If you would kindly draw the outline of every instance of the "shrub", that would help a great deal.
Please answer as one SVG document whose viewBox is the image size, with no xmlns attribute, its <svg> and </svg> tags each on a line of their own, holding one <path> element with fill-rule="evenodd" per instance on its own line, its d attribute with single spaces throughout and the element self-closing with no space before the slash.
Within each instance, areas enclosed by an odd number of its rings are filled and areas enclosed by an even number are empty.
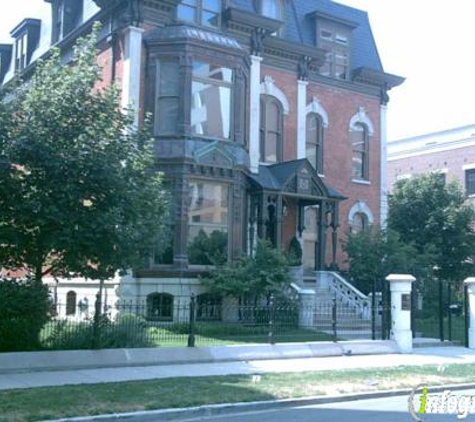
<svg viewBox="0 0 475 422">
<path fill-rule="evenodd" d="M 289 256 L 288 258 L 290 267 L 291 266 L 298 266 L 302 265 L 302 259 L 303 253 L 302 248 L 300 243 L 296 237 L 293 237 L 290 242 L 289 247 L 288 254 L 289 252 Z"/>
<path fill-rule="evenodd" d="M 51 304 L 48 291 L 47 286 L 35 282 L 31 280 L 0 279 L 0 352 L 25 351 L 38 350 L 40 347 L 39 335 L 42 328 L 50 318 Z"/>
<path fill-rule="evenodd" d="M 150 347 L 154 345 L 148 327 L 147 323 L 144 318 L 130 314 L 125 314 L 118 317 L 117 322 L 112 322 L 104 318 L 100 321 L 96 339 L 94 342 L 94 326 L 92 321 L 75 322 L 65 320 L 51 323 L 53 327 L 48 327 L 51 334 L 45 338 L 44 343 L 46 348 L 54 350 L 68 350 L 91 349 L 94 344 L 97 349 Z"/>
</svg>

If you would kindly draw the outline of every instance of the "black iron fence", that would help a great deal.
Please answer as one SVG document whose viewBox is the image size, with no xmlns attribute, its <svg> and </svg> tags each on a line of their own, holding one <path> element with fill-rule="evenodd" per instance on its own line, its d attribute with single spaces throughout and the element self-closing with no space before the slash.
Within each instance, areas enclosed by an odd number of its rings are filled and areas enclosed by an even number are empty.
<svg viewBox="0 0 475 422">
<path fill-rule="evenodd" d="M 89 301 L 87 308 L 83 302 L 74 308 L 65 304 L 55 304 L 54 317 L 43 328 L 40 334 L 41 349 L 50 350 L 66 350 L 98 348 L 212 346 L 251 343 L 273 343 L 336 341 L 360 339 L 385 339 L 388 335 L 383 323 L 389 310 L 379 305 L 374 311 L 368 309 L 363 312 L 335 299 L 330 302 L 318 303 L 287 302 L 283 304 L 270 300 L 263 302 L 243 303 L 236 300 L 222 301 L 198 301 L 195 297 L 170 300 L 162 296 L 154 298 L 136 298 L 126 301 L 120 301 L 112 305 L 101 303 L 98 308 L 100 312 L 94 315 L 96 306 Z"/>
<path fill-rule="evenodd" d="M 462 283 L 451 283 L 431 278 L 433 279 L 418 280 L 413 287 L 412 294 L 412 329 L 414 337 L 418 338 L 435 340 L 440 341 L 449 341 L 456 342 L 462 345 L 468 345 L 468 305 L 467 292 Z"/>
</svg>

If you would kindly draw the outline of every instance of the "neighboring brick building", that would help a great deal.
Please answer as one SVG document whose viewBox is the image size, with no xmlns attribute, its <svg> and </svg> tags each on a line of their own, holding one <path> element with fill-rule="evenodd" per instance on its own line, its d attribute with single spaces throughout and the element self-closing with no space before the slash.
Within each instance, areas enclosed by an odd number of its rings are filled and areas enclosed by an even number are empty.
<svg viewBox="0 0 475 422">
<path fill-rule="evenodd" d="M 0 45 L 0 82 L 7 83 L 16 70 L 29 76 L 37 59 L 45 54 L 52 45 L 60 47 L 67 62 L 75 38 L 90 30 L 93 20 L 103 22 L 99 60 L 104 68 L 104 84 L 118 83 L 122 91 L 122 105 L 134 107 L 138 124 L 146 111 L 155 115 L 157 163 L 173 196 L 172 237 L 165 253 L 153 259 L 149 266 L 121 281 L 121 295 L 137 296 L 157 292 L 181 296 L 202 293 L 197 277 L 208 263 L 202 249 L 225 251 L 229 260 L 251 252 L 257 238 L 266 238 L 285 251 L 294 235 L 303 243 L 305 269 L 314 271 L 345 266 L 340 242 L 350 226 L 381 222 L 386 216 L 386 117 L 387 91 L 403 82 L 402 78 L 384 72 L 365 12 L 327 0 L 85 0 L 49 0 L 52 12 L 40 20 L 27 19 L 13 30 L 14 45 Z"/>
<path fill-rule="evenodd" d="M 388 183 L 391 190 L 397 180 L 411 177 L 415 175 L 433 172 L 439 172 L 445 176 L 446 181 L 456 180 L 461 183 L 468 197 L 475 197 L 475 125 L 461 127 L 394 141 L 388 143 Z"/>
</svg>

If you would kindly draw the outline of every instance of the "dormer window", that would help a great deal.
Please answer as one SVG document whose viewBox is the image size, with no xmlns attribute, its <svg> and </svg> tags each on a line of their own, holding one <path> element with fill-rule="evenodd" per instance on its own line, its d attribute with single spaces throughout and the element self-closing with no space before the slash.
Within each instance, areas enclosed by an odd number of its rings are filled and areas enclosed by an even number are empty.
<svg viewBox="0 0 475 422">
<path fill-rule="evenodd" d="M 0 44 L 0 84 L 2 83 L 5 76 L 8 71 L 11 62 L 12 48 L 13 46 L 10 44 Z"/>
<path fill-rule="evenodd" d="M 283 15 L 282 6 L 282 1 L 280 0 L 261 0 L 261 14 L 266 17 L 278 20 L 282 20 Z"/>
<path fill-rule="evenodd" d="M 222 7 L 221 0 L 182 0 L 177 9 L 177 17 L 179 20 L 191 22 L 202 26 L 213 27 L 220 27 L 220 18 Z"/>
<path fill-rule="evenodd" d="M 14 46 L 14 67 L 16 72 L 21 72 L 27 67 L 31 59 L 33 52 L 38 46 L 40 31 L 41 21 L 36 19 L 25 19 L 16 27 L 11 31 L 11 35 L 15 39 Z"/>
<path fill-rule="evenodd" d="M 15 44 L 15 71 L 22 71 L 27 65 L 27 54 L 28 36 L 26 32 L 20 36 L 16 39 Z"/>
<path fill-rule="evenodd" d="M 83 6 L 83 0 L 48 0 L 52 2 L 53 24 L 53 32 L 52 37 L 53 43 L 57 42 L 64 38 L 72 31 L 79 26 L 82 20 Z"/>
<path fill-rule="evenodd" d="M 349 79 L 350 36 L 350 30 L 329 24 L 320 24 L 318 31 L 318 46 L 323 49 L 327 50 L 326 58 L 325 62 L 320 71 L 322 75 L 345 80 Z"/>
<path fill-rule="evenodd" d="M 263 16 L 273 19 L 282 21 L 284 19 L 283 6 L 282 0 L 261 0 L 261 9 L 260 11 Z M 274 36 L 282 36 L 282 28 L 280 30 L 272 34 Z"/>
</svg>

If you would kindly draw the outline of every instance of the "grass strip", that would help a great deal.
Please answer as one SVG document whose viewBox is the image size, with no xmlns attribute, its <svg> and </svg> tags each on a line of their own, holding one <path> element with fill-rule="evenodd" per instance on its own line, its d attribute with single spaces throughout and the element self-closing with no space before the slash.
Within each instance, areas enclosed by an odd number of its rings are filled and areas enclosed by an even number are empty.
<svg viewBox="0 0 475 422">
<path fill-rule="evenodd" d="M 148 381 L 141 381 L 88 385 L 9 390 L 0 392 L 0 422 L 29 422 L 68 417 L 158 409 L 188 407 L 211 404 L 258 401 L 360 392 L 412 387 L 425 383 L 431 386 L 450 384 L 475 382 L 475 364 L 452 364 L 444 366 L 443 371 L 433 365 L 326 371 L 321 371 L 302 373 L 276 373 L 266 374 L 254 378 L 250 375 L 241 375 L 188 378 L 176 378 Z"/>
</svg>

